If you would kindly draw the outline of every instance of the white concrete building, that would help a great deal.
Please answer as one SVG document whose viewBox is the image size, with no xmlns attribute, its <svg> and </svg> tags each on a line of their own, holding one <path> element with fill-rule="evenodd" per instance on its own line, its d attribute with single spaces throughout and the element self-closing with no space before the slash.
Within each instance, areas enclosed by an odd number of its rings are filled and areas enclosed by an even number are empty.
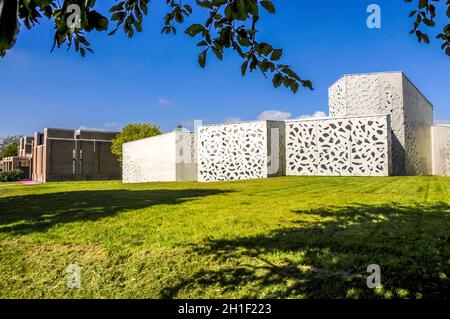
<svg viewBox="0 0 450 319">
<path fill-rule="evenodd" d="M 439 175 L 450 176 L 450 125 L 432 125 L 433 106 L 402 72 L 377 73 L 345 75 L 329 88 L 329 109 L 330 117 L 322 118 L 281 121 L 259 121 L 201 126 L 197 134 L 176 132 L 125 144 L 124 149 L 123 172 L 124 182 L 169 181 L 197 180 L 202 182 L 235 180 L 290 175 L 348 176 L 429 175 Z"/>
<path fill-rule="evenodd" d="M 390 115 L 376 115 L 326 118 L 318 119 L 317 118 L 286 121 L 286 175 L 348 176 L 388 176 L 391 172 L 391 130 Z"/>
<path fill-rule="evenodd" d="M 384 72 L 378 73 L 345 75 L 332 85 L 329 89 L 329 108 L 331 117 L 342 116 L 360 116 L 376 114 L 390 114 L 392 123 L 392 159 L 393 167 L 392 174 L 397 175 L 432 175 L 431 146 L 431 130 L 433 115 L 433 106 L 428 100 L 412 83 L 402 72 Z"/>
<path fill-rule="evenodd" d="M 450 125 L 434 125 L 432 128 L 432 151 L 433 171 L 433 175 L 450 176 Z"/>
<path fill-rule="evenodd" d="M 124 183 L 132 183 L 162 181 L 197 181 L 196 147 L 195 134 L 188 132 L 175 131 L 172 132 L 123 144 L 123 160 L 122 164 L 123 180 Z"/>
<path fill-rule="evenodd" d="M 284 148 L 285 142 L 285 121 L 256 121 L 254 122 L 246 122 L 227 124 L 208 125 L 200 127 L 198 134 L 198 180 L 202 182 L 209 181 L 216 181 L 237 180 L 257 178 L 264 178 L 285 175 L 285 152 Z"/>
</svg>

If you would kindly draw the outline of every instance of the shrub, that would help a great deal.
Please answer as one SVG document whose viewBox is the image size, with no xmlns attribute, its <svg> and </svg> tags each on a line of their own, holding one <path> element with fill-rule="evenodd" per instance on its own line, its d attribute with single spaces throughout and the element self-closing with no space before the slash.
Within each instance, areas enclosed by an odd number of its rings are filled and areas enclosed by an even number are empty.
<svg viewBox="0 0 450 319">
<path fill-rule="evenodd" d="M 0 172 L 0 182 L 7 182 L 16 181 L 20 180 L 23 173 L 21 170 L 17 169 L 15 170 Z"/>
</svg>

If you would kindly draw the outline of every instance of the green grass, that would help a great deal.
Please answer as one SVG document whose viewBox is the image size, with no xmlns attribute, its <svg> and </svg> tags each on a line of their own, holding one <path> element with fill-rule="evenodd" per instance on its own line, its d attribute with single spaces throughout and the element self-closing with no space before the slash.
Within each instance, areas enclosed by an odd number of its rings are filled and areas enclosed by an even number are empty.
<svg viewBox="0 0 450 319">
<path fill-rule="evenodd" d="M 450 178 L 432 177 L 346 178 L 311 177 L 286 177 L 265 180 L 219 183 L 161 183 L 125 185 L 115 181 L 52 183 L 37 185 L 0 187 L 0 297 L 7 298 L 335 298 L 448 298 L 450 294 Z M 382 287 L 374 290 L 366 288 L 366 269 L 369 264 L 379 264 L 382 272 Z M 66 285 L 66 268 L 72 262 L 82 267 L 82 280 L 80 289 L 68 289 Z"/>
</svg>

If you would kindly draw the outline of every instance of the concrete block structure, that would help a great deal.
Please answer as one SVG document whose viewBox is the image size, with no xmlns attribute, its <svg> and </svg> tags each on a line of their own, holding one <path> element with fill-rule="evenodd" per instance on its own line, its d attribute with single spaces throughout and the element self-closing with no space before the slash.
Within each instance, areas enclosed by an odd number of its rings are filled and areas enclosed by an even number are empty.
<svg viewBox="0 0 450 319">
<path fill-rule="evenodd" d="M 384 72 L 382 73 L 356 74 L 343 76 L 329 88 L 329 117 L 280 121 L 262 121 L 207 125 L 199 128 L 198 135 L 198 181 L 225 181 L 290 175 L 349 176 L 430 175 L 450 176 L 450 126 L 433 125 L 433 106 L 428 100 L 402 72 Z M 128 149 L 127 172 L 124 176 L 132 176 L 131 180 L 147 181 L 161 179 L 160 175 L 167 171 L 166 180 L 177 180 L 173 163 L 168 170 L 165 165 L 173 162 L 173 152 L 166 151 L 166 143 L 173 149 L 173 141 L 167 136 L 158 141 L 137 142 Z"/>
<path fill-rule="evenodd" d="M 431 130 L 433 114 L 433 106 L 402 72 L 378 73 L 345 75 L 329 88 L 329 108 L 331 117 L 361 116 L 377 114 L 390 114 L 392 125 L 392 159 L 394 175 L 432 175 L 431 140 Z"/>
<path fill-rule="evenodd" d="M 433 170 L 433 175 L 450 176 L 450 125 L 434 125 L 432 128 L 432 148 Z"/>
<path fill-rule="evenodd" d="M 80 130 L 46 128 L 43 133 L 36 132 L 32 144 L 32 180 L 41 183 L 56 181 L 97 180 L 121 179 L 121 169 L 118 160 L 111 152 L 111 141 L 118 132 L 111 132 Z"/>
<path fill-rule="evenodd" d="M 350 176 L 389 176 L 391 167 L 391 131 L 389 115 L 371 115 L 359 117 L 342 117 L 315 119 L 291 120 L 286 122 L 286 175 Z"/>
<path fill-rule="evenodd" d="M 124 183 L 154 182 L 157 181 L 197 181 L 196 147 L 195 134 L 189 132 L 176 131 L 123 144 L 123 161 L 122 166 L 123 170 L 122 179 Z"/>
<path fill-rule="evenodd" d="M 209 125 L 200 127 L 198 134 L 198 180 L 203 182 L 208 181 L 242 180 L 242 179 L 263 178 L 285 175 L 285 121 L 257 121 L 255 122 L 246 122 L 230 124 Z"/>
</svg>

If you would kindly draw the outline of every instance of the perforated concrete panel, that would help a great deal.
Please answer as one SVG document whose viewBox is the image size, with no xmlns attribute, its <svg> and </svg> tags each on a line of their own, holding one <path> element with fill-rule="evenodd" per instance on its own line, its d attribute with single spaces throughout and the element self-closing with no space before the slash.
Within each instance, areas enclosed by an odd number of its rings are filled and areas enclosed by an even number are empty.
<svg viewBox="0 0 450 319">
<path fill-rule="evenodd" d="M 352 176 L 388 176 L 390 168 L 390 127 L 389 116 L 384 115 L 377 116 L 334 118 L 295 120 L 286 122 L 286 175 L 292 175 Z"/>
<path fill-rule="evenodd" d="M 210 181 L 222 181 L 264 178 L 272 176 L 283 176 L 285 163 L 284 156 L 284 139 L 285 123 L 281 121 L 256 121 L 231 124 L 224 124 L 204 126 L 199 129 L 198 142 L 198 180 L 203 182 Z"/>
<path fill-rule="evenodd" d="M 392 138 L 392 147 L 393 175 L 428 175 L 432 174 L 431 143 L 432 105 L 402 72 L 381 73 L 346 75 L 333 84 L 329 89 L 329 109 L 331 117 L 360 116 L 390 113 L 393 133 Z"/>
</svg>

